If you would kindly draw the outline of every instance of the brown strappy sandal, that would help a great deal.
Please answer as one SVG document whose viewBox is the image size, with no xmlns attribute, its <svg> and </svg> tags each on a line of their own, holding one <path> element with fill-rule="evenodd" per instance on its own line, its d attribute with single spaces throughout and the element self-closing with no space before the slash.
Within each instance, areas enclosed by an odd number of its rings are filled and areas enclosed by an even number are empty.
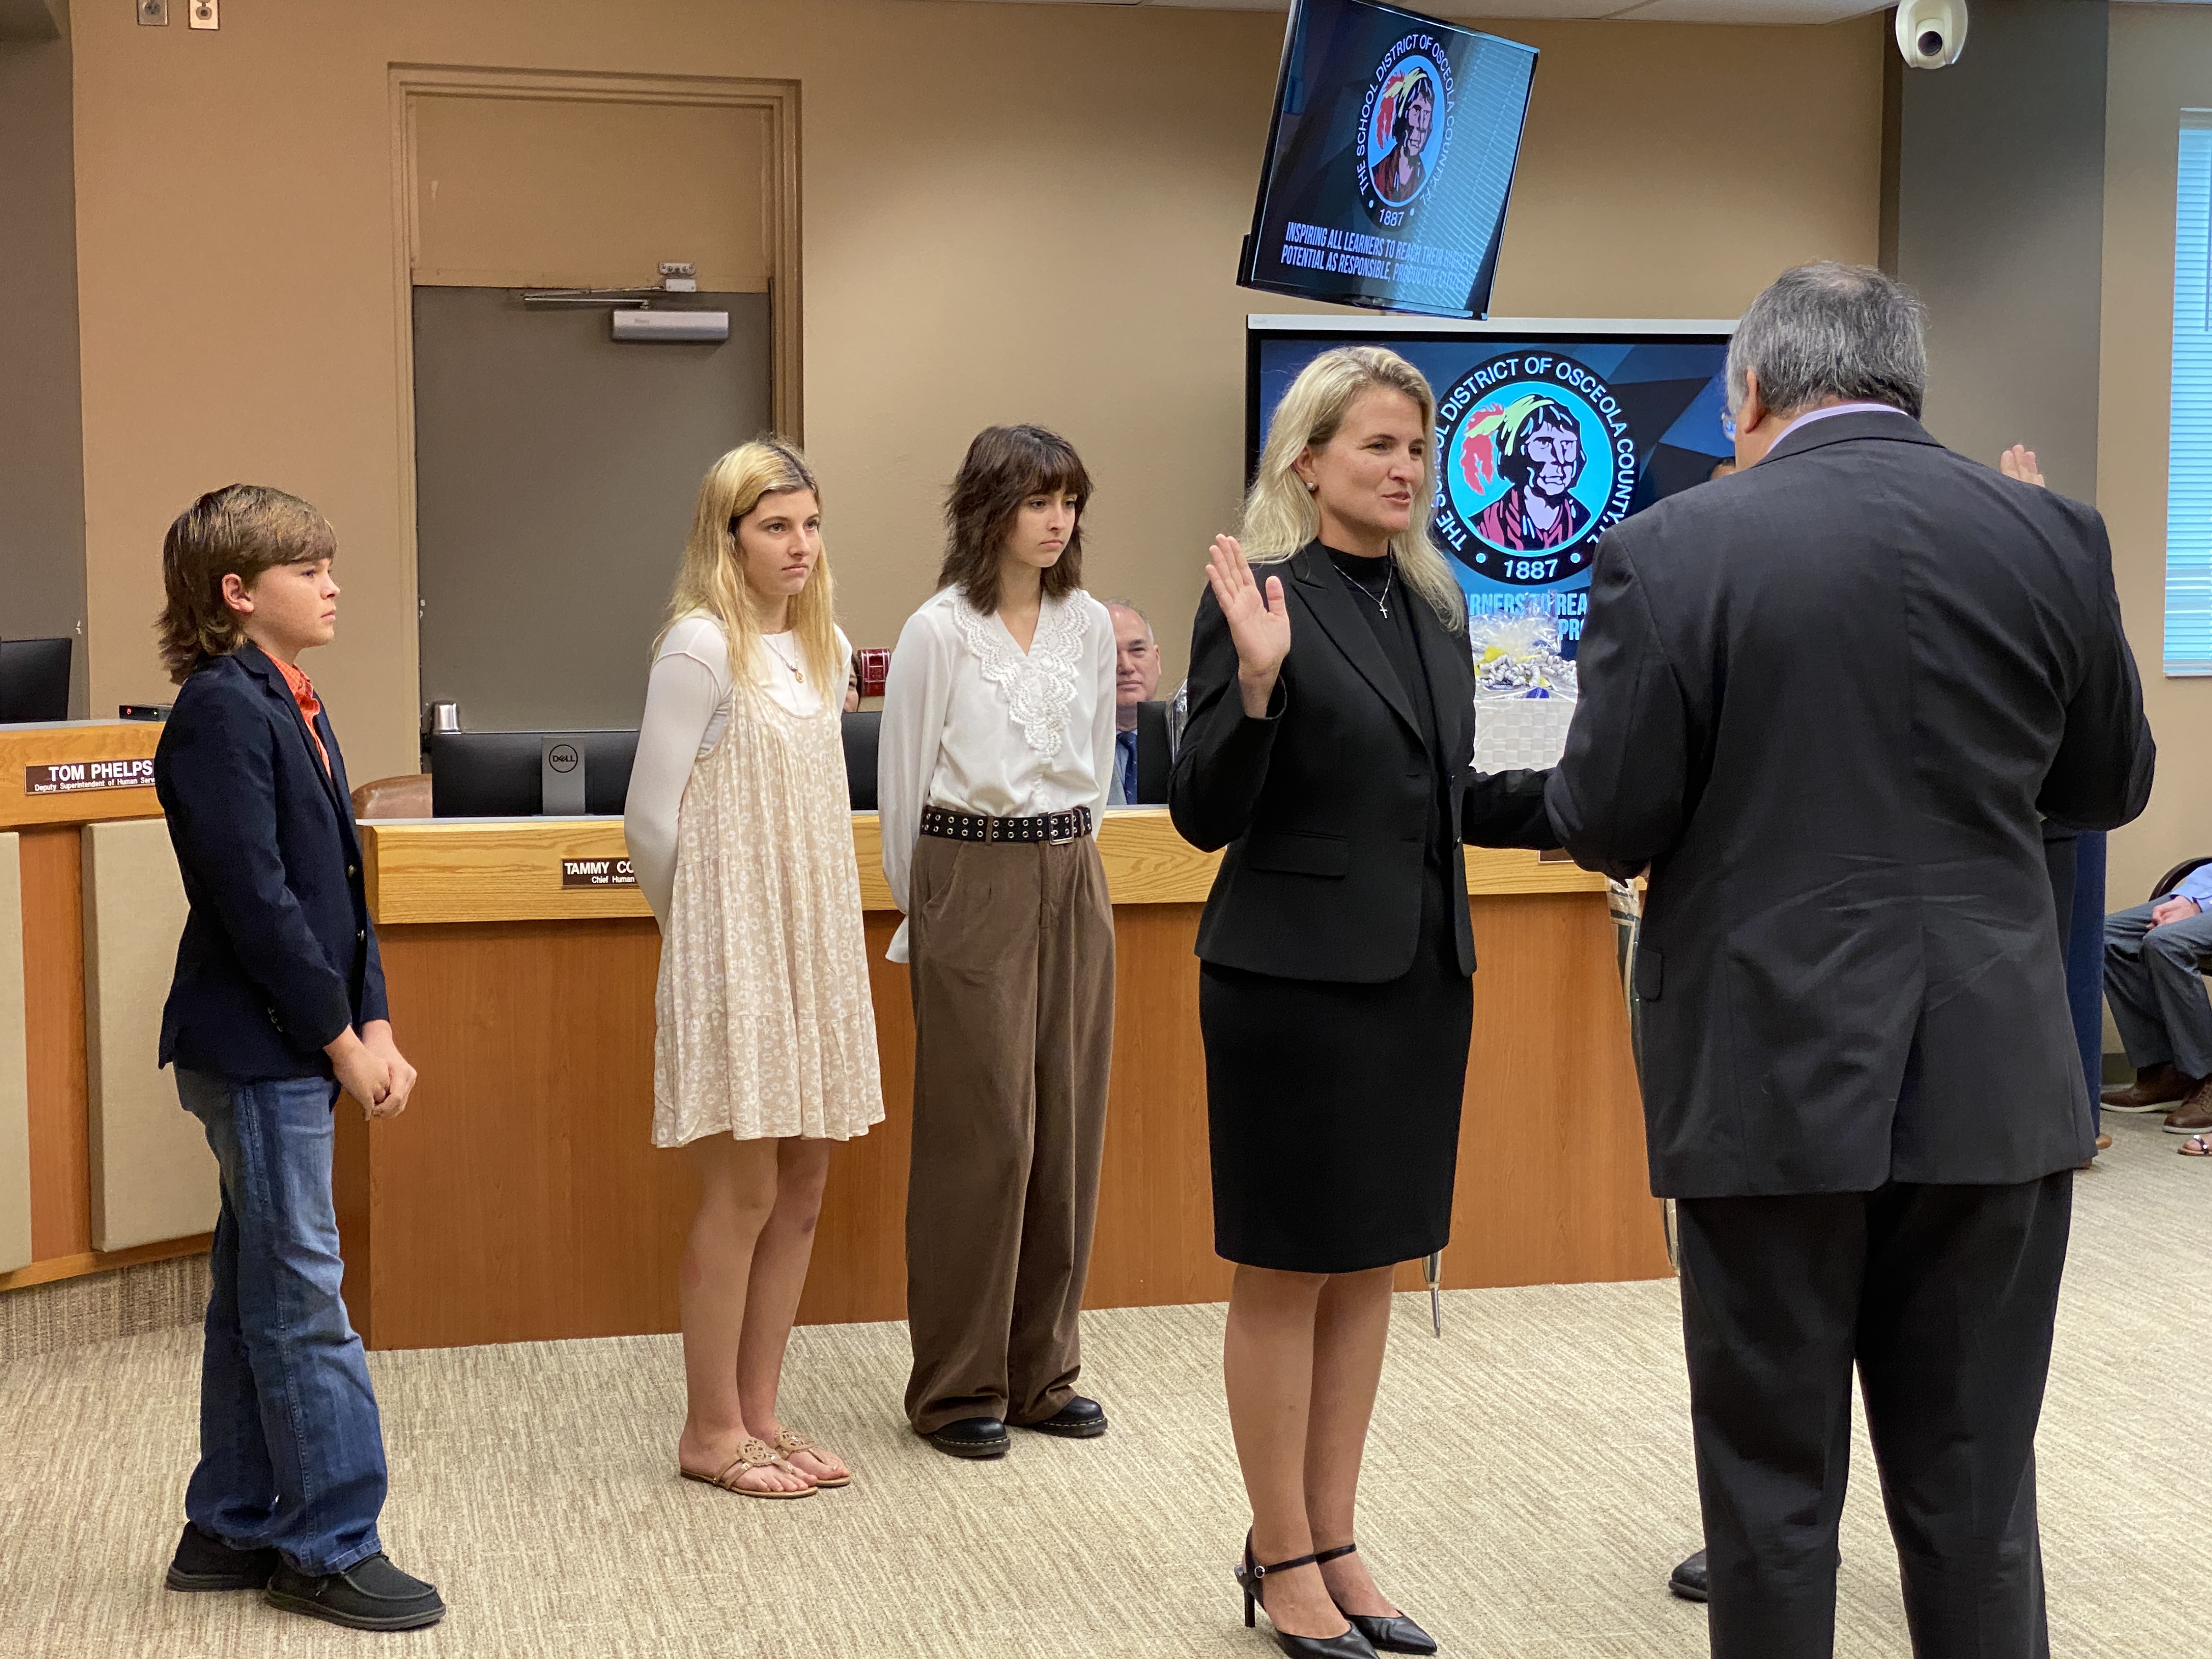
<svg viewBox="0 0 2212 1659">
<path fill-rule="evenodd" d="M 758 1468 L 781 1467 L 801 1480 L 810 1479 L 794 1468 L 769 1445 L 756 1437 L 744 1440 L 738 1454 L 717 1475 L 708 1475 L 678 1466 L 681 1478 L 711 1485 L 738 1494 L 761 1498 L 777 1499 L 799 1498 L 813 1496 L 817 1487 L 812 1483 L 792 1491 L 752 1488 L 738 1484 L 745 1474 Z"/>
<path fill-rule="evenodd" d="M 819 1457 L 825 1455 L 826 1449 L 805 1433 L 787 1428 L 781 1431 L 773 1444 L 773 1449 L 787 1466 L 789 1458 L 800 1454 L 812 1454 Z M 845 1474 L 831 1478 L 817 1478 L 803 1471 L 795 1471 L 818 1488 L 833 1489 L 848 1486 L 854 1479 L 848 1468 Z"/>
</svg>

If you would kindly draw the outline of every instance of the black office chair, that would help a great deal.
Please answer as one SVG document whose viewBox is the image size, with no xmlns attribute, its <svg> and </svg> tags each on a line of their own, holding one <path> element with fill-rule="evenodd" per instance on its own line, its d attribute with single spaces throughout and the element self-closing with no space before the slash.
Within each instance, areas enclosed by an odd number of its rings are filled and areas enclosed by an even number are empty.
<svg viewBox="0 0 2212 1659">
<path fill-rule="evenodd" d="M 2154 903 L 2170 894 L 2178 884 L 2191 873 L 2212 862 L 2212 855 L 2185 860 L 2166 873 L 2154 886 L 2148 902 Z"/>
<path fill-rule="evenodd" d="M 851 811 L 878 811 L 878 757 L 881 716 L 880 710 L 847 712 L 842 717 L 842 731 Z"/>
</svg>

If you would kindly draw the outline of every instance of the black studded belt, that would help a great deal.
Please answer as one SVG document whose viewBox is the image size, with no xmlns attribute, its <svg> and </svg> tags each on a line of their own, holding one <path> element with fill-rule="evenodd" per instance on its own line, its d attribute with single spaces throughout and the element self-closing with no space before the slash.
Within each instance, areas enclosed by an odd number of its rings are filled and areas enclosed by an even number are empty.
<svg viewBox="0 0 2212 1659">
<path fill-rule="evenodd" d="M 933 807 L 925 809 L 921 817 L 920 834 L 969 842 L 1065 843 L 1091 834 L 1092 825 L 1091 812 L 1087 806 L 1066 811 L 1019 817 L 996 817 L 962 813 Z"/>
</svg>

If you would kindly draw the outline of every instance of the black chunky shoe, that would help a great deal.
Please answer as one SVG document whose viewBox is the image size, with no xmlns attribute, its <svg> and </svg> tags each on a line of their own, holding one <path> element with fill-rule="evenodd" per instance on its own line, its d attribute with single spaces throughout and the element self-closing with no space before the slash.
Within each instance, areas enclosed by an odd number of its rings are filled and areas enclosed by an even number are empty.
<svg viewBox="0 0 2212 1659">
<path fill-rule="evenodd" d="M 1102 1407 L 1094 1401 L 1077 1395 L 1053 1416 L 1036 1422 L 1012 1425 L 1036 1432 L 1070 1438 L 1094 1437 L 1106 1432 L 1109 1424 Z"/>
<path fill-rule="evenodd" d="M 1676 1597 L 1694 1602 L 1704 1603 L 1709 1600 L 1708 1555 L 1706 1550 L 1701 1549 L 1674 1568 L 1668 1580 L 1668 1589 Z"/>
<path fill-rule="evenodd" d="M 1422 1627 L 1401 1613 L 1385 1615 L 1352 1613 L 1340 1607 L 1344 1615 L 1377 1652 L 1430 1656 L 1438 1652 L 1437 1644 Z M 1316 1554 L 1316 1564 L 1324 1564 L 1356 1552 L 1357 1544 L 1348 1544 Z"/>
<path fill-rule="evenodd" d="M 314 1617 L 349 1628 L 370 1631 L 405 1631 L 435 1624 L 447 1610 L 434 1587 L 400 1571 L 380 1551 L 338 1573 L 309 1576 L 281 1561 L 269 1580 L 264 1599 L 272 1607 Z"/>
<path fill-rule="evenodd" d="M 1005 1423 L 996 1417 L 977 1417 L 950 1422 L 921 1437 L 938 1449 L 955 1457 L 979 1460 L 996 1459 L 1004 1455 L 1012 1443 Z"/>
<path fill-rule="evenodd" d="M 237 1550 L 187 1521 L 167 1575 L 167 1587 L 173 1590 L 191 1592 L 242 1590 L 264 1588 L 280 1560 L 275 1549 Z"/>
<path fill-rule="evenodd" d="M 1335 1637 L 1319 1638 L 1294 1635 L 1275 1629 L 1273 1632 L 1276 1644 L 1290 1659 L 1375 1659 L 1376 1650 L 1354 1620 L 1352 1628 Z M 1265 1607 L 1263 1590 L 1265 1577 L 1316 1563 L 1323 1558 L 1313 1553 L 1273 1564 L 1258 1564 L 1254 1556 L 1249 1530 L 1242 1563 L 1231 1571 L 1244 1596 L 1244 1620 L 1247 1629 L 1255 1627 L 1255 1609 Z"/>
</svg>

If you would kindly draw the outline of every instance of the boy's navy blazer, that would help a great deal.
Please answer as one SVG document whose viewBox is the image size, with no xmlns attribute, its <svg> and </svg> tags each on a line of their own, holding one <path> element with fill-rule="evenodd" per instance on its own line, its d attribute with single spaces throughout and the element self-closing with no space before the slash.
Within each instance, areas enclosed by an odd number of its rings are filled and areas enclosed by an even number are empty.
<svg viewBox="0 0 2212 1659">
<path fill-rule="evenodd" d="M 325 714 L 316 719 L 331 766 L 325 771 L 298 706 L 276 665 L 251 641 L 198 669 L 180 689 L 155 752 L 155 778 L 190 906 L 161 1028 L 159 1062 L 240 1079 L 332 1075 L 324 1048 L 349 1026 L 388 1018 L 378 945 L 367 913 L 360 851 L 340 749 Z"/>
</svg>

